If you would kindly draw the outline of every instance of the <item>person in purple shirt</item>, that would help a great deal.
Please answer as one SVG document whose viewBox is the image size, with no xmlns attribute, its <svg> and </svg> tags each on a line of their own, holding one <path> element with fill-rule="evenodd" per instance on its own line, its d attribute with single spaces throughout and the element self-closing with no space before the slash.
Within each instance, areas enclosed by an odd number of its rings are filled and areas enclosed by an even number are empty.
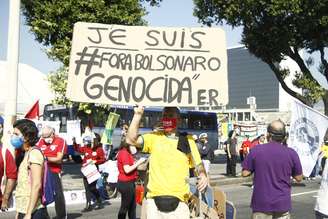
<svg viewBox="0 0 328 219">
<path fill-rule="evenodd" d="M 267 137 L 268 143 L 253 147 L 249 154 L 242 164 L 243 169 L 242 174 L 245 177 L 254 174 L 254 186 L 251 203 L 251 207 L 253 211 L 252 219 L 290 219 L 291 201 L 291 176 L 299 183 L 302 179 L 302 167 L 298 155 L 293 149 L 282 143 L 285 139 L 286 135 L 286 131 L 285 124 L 279 120 L 275 120 L 268 126 L 267 133 Z"/>
</svg>

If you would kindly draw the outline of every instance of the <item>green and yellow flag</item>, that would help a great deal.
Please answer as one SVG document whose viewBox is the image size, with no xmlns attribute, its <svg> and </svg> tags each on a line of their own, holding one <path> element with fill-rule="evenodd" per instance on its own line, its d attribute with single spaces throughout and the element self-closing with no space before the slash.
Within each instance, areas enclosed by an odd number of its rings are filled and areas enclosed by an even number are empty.
<svg viewBox="0 0 328 219">
<path fill-rule="evenodd" d="M 101 141 L 102 144 L 112 144 L 112 138 L 113 132 L 118 122 L 120 115 L 112 112 L 110 112 L 110 113 L 107 120 L 105 127 L 105 129 L 102 136 Z"/>
</svg>

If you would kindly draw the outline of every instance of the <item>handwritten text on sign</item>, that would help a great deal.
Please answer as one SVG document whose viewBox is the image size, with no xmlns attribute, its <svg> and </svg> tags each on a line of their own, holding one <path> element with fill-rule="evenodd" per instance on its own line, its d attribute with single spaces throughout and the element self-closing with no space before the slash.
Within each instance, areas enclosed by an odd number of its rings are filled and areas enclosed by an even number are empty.
<svg viewBox="0 0 328 219">
<path fill-rule="evenodd" d="M 70 60 L 69 77 L 67 91 L 67 96 L 74 101 L 130 105 L 138 103 L 150 106 L 212 106 L 225 105 L 228 101 L 227 62 L 224 31 L 218 28 L 158 28 L 138 26 L 131 26 L 109 25 L 79 22 L 75 24 L 73 38 L 73 42 Z"/>
</svg>

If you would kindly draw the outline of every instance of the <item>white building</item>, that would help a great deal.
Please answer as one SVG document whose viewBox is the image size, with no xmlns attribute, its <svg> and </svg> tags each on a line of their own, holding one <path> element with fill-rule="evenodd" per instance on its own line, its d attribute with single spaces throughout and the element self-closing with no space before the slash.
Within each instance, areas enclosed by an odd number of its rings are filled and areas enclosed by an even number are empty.
<svg viewBox="0 0 328 219">
<path fill-rule="evenodd" d="M 45 74 L 34 68 L 28 65 L 20 63 L 18 69 L 18 86 L 17 109 L 17 115 L 25 115 L 27 112 L 37 100 L 39 100 L 40 106 L 40 114 L 42 114 L 44 105 L 50 103 L 54 96 L 49 87 L 47 79 Z M 6 79 L 7 65 L 5 61 L 0 61 L 0 114 L 3 115 L 5 106 L 6 99 L 8 94 L 6 88 L 8 86 L 6 83 Z"/>
</svg>

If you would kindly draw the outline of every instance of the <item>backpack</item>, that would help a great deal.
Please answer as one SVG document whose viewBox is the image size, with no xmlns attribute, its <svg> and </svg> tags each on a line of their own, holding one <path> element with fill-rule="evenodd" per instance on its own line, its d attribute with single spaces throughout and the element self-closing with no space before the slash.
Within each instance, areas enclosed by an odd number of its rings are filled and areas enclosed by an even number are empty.
<svg viewBox="0 0 328 219">
<path fill-rule="evenodd" d="M 53 183 L 54 181 L 51 173 L 49 167 L 47 159 L 45 157 L 42 152 L 39 148 L 33 147 L 33 149 L 36 149 L 40 151 L 44 157 L 43 173 L 42 178 L 41 198 L 41 201 L 42 205 L 46 206 L 50 204 L 55 201 L 55 187 Z M 29 156 L 28 159 L 29 161 Z"/>
</svg>

